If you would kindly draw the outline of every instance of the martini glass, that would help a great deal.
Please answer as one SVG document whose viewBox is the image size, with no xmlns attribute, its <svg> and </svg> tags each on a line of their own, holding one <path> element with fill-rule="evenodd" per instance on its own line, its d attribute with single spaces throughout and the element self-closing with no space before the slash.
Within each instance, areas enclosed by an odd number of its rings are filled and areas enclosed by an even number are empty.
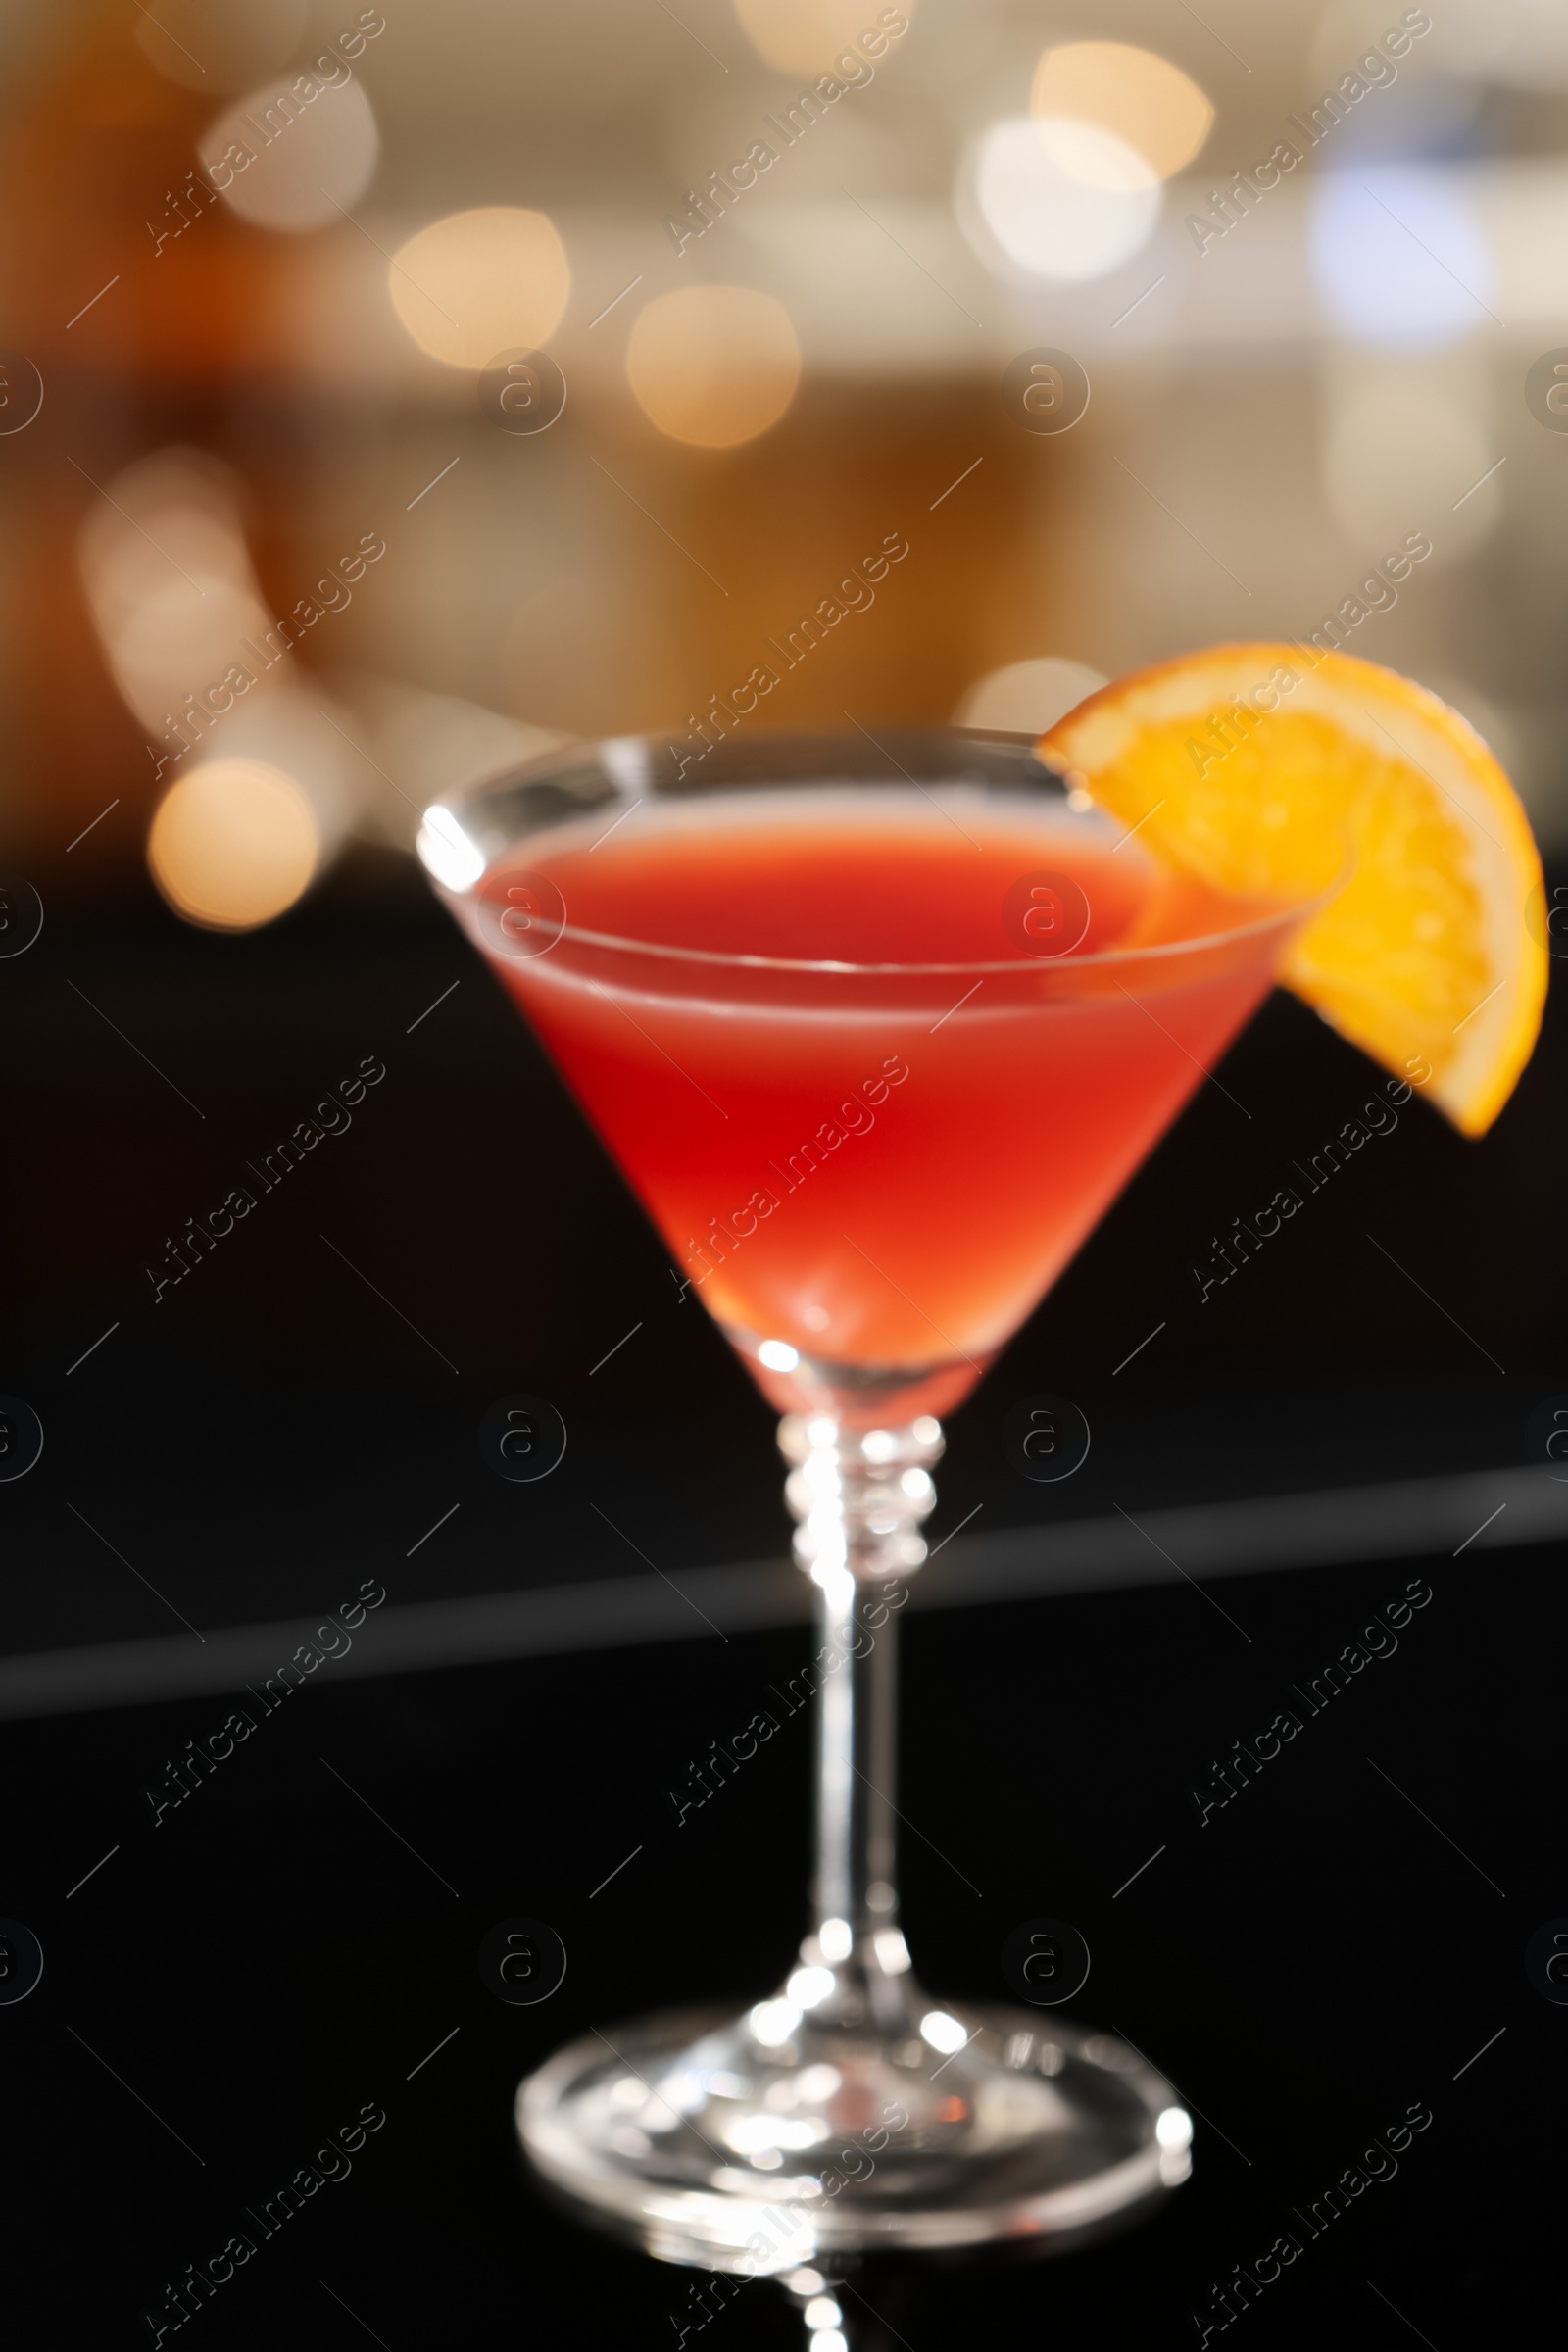
<svg viewBox="0 0 1568 2352">
<path fill-rule="evenodd" d="M 942 1426 L 1033 1307 L 1271 985 L 1280 956 L 1311 906 L 1225 897 L 1161 864 L 1015 738 L 901 731 L 880 739 L 799 736 L 715 744 L 699 762 L 649 737 L 568 750 L 426 810 L 419 855 L 455 916 L 490 959 L 668 1246 L 674 1263 L 778 1409 L 797 1559 L 816 1587 L 816 1649 L 790 1691 L 817 1708 L 816 1855 L 811 1925 L 790 1976 L 742 2014 L 702 2008 L 628 2024 L 566 2047 L 518 2088 L 517 2129 L 532 2163 L 568 2201 L 659 2256 L 723 2271 L 811 2278 L 871 2248 L 956 2248 L 1003 2238 L 1065 2245 L 1130 2217 L 1187 2178 L 1192 2126 L 1171 2085 L 1126 2044 L 1036 2010 L 934 1999 L 919 1986 L 900 1926 L 895 1878 L 895 1625 L 924 1546 Z M 693 1798 L 744 1759 L 722 1750 L 694 1776 Z"/>
</svg>

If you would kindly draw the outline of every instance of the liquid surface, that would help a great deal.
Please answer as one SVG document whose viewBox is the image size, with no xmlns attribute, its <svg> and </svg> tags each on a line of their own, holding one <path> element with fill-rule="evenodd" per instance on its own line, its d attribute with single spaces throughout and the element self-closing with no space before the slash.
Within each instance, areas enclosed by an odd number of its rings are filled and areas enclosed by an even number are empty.
<svg viewBox="0 0 1568 2352">
<path fill-rule="evenodd" d="M 571 842 L 541 841 L 525 861 L 560 889 L 570 928 L 642 943 L 760 957 L 875 964 L 1001 961 L 1063 945 L 1038 924 L 1025 934 L 1008 894 L 1039 871 L 1065 873 L 1084 894 L 1069 909 L 1070 953 L 1087 954 L 1229 930 L 1252 911 L 1190 879 L 1161 870 L 1115 826 L 1032 814 L 1029 804 L 1000 814 L 994 802 L 955 795 L 949 814 L 926 795 L 801 792 L 786 812 L 766 800 L 681 804 L 630 815 L 608 840 L 591 831 Z M 506 874 L 488 884 L 491 895 L 505 895 Z"/>
<path fill-rule="evenodd" d="M 778 1403 L 827 1405 L 860 1422 L 948 1407 L 962 1395 L 1072 1254 L 1268 987 L 1285 933 L 1255 926 L 1259 912 L 1164 871 L 1110 827 L 1067 819 L 1059 807 L 953 801 L 953 821 L 916 791 L 870 796 L 756 798 L 731 816 L 716 807 L 639 809 L 611 835 L 536 836 L 522 861 L 488 875 L 468 917 L 493 961 L 666 1241 L 677 1275 L 711 1309 Z M 540 955 L 526 917 L 509 945 L 500 910 L 532 906 L 554 887 L 570 927 Z M 858 965 L 853 973 L 705 962 L 681 951 Z M 654 954 L 584 942 L 584 931 L 675 951 Z M 976 975 L 906 968 L 941 963 L 992 966 Z"/>
</svg>

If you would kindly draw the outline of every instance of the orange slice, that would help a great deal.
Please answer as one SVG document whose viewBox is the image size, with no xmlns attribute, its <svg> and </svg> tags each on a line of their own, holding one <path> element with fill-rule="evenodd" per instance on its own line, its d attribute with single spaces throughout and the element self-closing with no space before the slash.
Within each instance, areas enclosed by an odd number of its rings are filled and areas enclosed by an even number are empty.
<svg viewBox="0 0 1568 2352">
<path fill-rule="evenodd" d="M 1298 936 L 1279 976 L 1353 1043 L 1403 1079 L 1424 1058 L 1433 1074 L 1425 1089 L 1465 1135 L 1483 1134 L 1508 1098 L 1538 1036 L 1546 983 L 1541 864 L 1526 815 L 1508 779 L 1473 727 L 1429 691 L 1365 660 L 1293 643 L 1226 644 L 1130 674 L 1089 697 L 1044 736 L 1039 747 L 1098 802 L 1163 856 L 1217 887 L 1250 895 L 1308 895 L 1351 859 L 1349 876 Z"/>
</svg>

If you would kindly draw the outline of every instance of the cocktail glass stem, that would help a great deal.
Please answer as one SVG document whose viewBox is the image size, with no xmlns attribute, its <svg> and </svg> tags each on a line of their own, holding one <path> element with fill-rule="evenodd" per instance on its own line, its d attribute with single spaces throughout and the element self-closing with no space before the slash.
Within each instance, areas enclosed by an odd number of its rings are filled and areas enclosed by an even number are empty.
<svg viewBox="0 0 1568 2352">
<path fill-rule="evenodd" d="M 961 2248 L 1001 2238 L 1067 2243 L 1131 2213 L 1186 2177 L 1191 2126 L 1172 2089 L 1130 2046 L 1073 2025 L 1054 2011 L 933 1997 L 920 1986 L 899 1927 L 895 1875 L 895 1626 L 927 1548 L 919 1530 L 935 1499 L 929 1470 L 944 1443 L 935 1419 L 859 1429 L 826 1413 L 788 1415 L 780 1426 L 797 1558 L 817 1588 L 816 1655 L 787 1683 L 793 1710 L 814 1697 L 818 1712 L 816 1856 L 810 1926 L 783 1984 L 740 2013 L 721 2007 L 661 2015 L 572 2042 L 518 2088 L 518 2131 L 536 2164 L 560 2188 L 664 2258 L 745 2275 L 773 2275 L 800 2303 L 814 2338 L 826 2331 L 831 2278 L 869 2250 Z"/>
<path fill-rule="evenodd" d="M 847 2026 L 867 2015 L 879 2028 L 894 2029 L 906 2013 L 902 1979 L 909 1961 L 899 1925 L 896 1880 L 897 1612 L 907 1597 L 906 1578 L 924 1562 L 927 1548 L 918 1529 L 936 1499 L 928 1467 L 944 1450 L 940 1426 L 928 1415 L 904 1428 L 849 1431 L 831 1416 L 789 1415 L 780 1424 L 779 1443 L 792 1467 L 785 1494 L 796 1518 L 795 1556 L 816 1586 L 817 1655 L 809 1674 L 819 1690 L 813 1926 L 802 1952 L 806 1962 L 833 1969 L 838 1983 L 832 2008 Z"/>
</svg>

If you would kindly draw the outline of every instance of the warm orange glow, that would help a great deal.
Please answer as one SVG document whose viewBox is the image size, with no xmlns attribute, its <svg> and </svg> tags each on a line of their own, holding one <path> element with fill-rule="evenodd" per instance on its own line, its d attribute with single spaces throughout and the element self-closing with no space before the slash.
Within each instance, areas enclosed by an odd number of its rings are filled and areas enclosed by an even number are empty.
<svg viewBox="0 0 1568 2352">
<path fill-rule="evenodd" d="M 431 223 L 406 242 L 392 262 L 388 285 L 398 318 L 416 343 L 431 357 L 453 367 L 480 369 L 505 350 L 536 348 L 546 342 L 563 318 L 570 292 L 570 271 L 564 246 L 552 220 L 540 212 L 508 207 L 490 207 L 450 215 Z"/>
<path fill-rule="evenodd" d="M 224 759 L 200 766 L 170 789 L 155 813 L 148 841 L 148 863 L 157 886 L 175 910 L 194 924 L 235 932 L 252 928 L 277 917 L 303 894 L 316 868 L 321 839 L 314 810 L 299 783 L 282 771 L 256 760 Z"/>
<path fill-rule="evenodd" d="M 698 285 L 655 298 L 639 314 L 629 340 L 625 367 L 633 393 L 653 423 L 673 439 L 704 447 L 731 447 L 752 439 L 771 426 L 788 409 L 800 377 L 802 353 L 788 312 L 773 296 L 733 285 Z"/>
<path fill-rule="evenodd" d="M 1190 162 L 1203 145 L 1214 118 L 1214 108 L 1200 89 L 1176 66 L 1152 52 L 1121 42 L 1077 42 L 1048 49 L 1039 62 L 1030 104 L 1054 162 L 1070 176 L 1089 186 L 1125 190 L 1166 179 Z"/>
<path fill-rule="evenodd" d="M 836 60 L 863 47 L 867 33 L 882 44 L 879 54 L 887 54 L 889 41 L 900 37 L 887 21 L 896 16 L 906 27 L 915 0 L 906 0 L 900 9 L 880 11 L 867 0 L 734 0 L 737 18 L 752 46 L 764 63 L 785 74 L 816 76 L 833 71 Z"/>
</svg>

